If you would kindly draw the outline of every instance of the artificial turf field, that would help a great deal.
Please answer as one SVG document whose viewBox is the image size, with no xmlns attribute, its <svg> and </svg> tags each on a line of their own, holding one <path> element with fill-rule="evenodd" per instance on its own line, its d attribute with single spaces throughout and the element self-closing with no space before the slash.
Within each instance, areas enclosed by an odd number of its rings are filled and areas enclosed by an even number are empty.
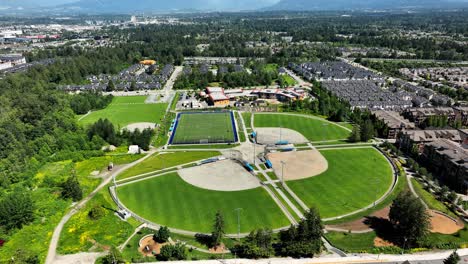
<svg viewBox="0 0 468 264">
<path fill-rule="evenodd" d="M 351 132 L 341 127 L 325 121 L 318 119 L 301 116 L 278 114 L 254 114 L 254 127 L 281 127 L 294 130 L 300 133 L 310 141 L 319 141 L 330 140 L 347 139 Z"/>
<path fill-rule="evenodd" d="M 146 96 L 128 96 L 126 97 L 114 97 L 113 101 L 107 108 L 93 112 L 79 121 L 80 123 L 85 125 L 92 124 L 102 118 L 103 119 L 108 118 L 116 127 L 120 127 L 122 128 L 130 124 L 144 122 L 159 123 L 163 117 L 166 109 L 168 105 L 164 103 L 152 104 L 145 104 Z"/>
<path fill-rule="evenodd" d="M 293 191 L 297 195 L 309 206 L 316 206 L 320 211 L 322 218 L 329 218 L 338 216 L 358 210 L 371 204 L 384 195 L 392 183 L 392 171 L 390 165 L 382 154 L 373 148 L 319 150 L 328 162 L 328 170 L 320 175 L 306 179 L 294 181 L 288 181 L 287 184 Z"/>
<path fill-rule="evenodd" d="M 212 143 L 227 143 L 236 141 L 235 131 L 232 123 L 231 112 L 202 113 L 184 113 L 180 114 L 175 133 L 170 143 L 173 144 L 189 144 Z"/>
<path fill-rule="evenodd" d="M 260 188 L 244 191 L 226 192 L 205 190 L 186 183 L 177 173 L 173 173 L 122 186 L 117 188 L 117 193 L 121 202 L 133 212 L 146 219 L 162 225 L 174 228 L 198 232 L 211 233 L 215 213 L 219 211 L 223 214 L 226 226 L 226 233 L 237 234 L 237 217 L 236 208 L 243 208 L 240 214 L 241 232 L 249 232 L 254 229 L 267 227 L 272 229 L 291 225 L 284 214 L 264 189 Z"/>
</svg>

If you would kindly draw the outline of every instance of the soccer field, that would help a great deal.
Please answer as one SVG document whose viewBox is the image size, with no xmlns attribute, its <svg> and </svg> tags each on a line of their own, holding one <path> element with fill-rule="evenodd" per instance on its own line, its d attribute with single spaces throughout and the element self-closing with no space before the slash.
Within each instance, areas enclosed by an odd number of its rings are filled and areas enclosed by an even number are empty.
<svg viewBox="0 0 468 264">
<path fill-rule="evenodd" d="M 174 228 L 197 232 L 211 233 L 214 217 L 217 211 L 221 212 L 225 219 L 227 233 L 237 233 L 237 215 L 236 208 L 242 208 L 240 212 L 241 232 L 249 232 L 254 229 L 267 227 L 273 229 L 291 225 L 278 206 L 270 197 L 264 189 L 259 188 L 243 191 L 224 192 L 207 190 L 196 187 L 184 181 L 177 173 L 167 175 L 161 176 L 123 186 L 117 188 L 117 193 L 121 202 L 128 208 L 141 217 L 159 224 Z"/>
<path fill-rule="evenodd" d="M 199 112 L 201 113 L 181 113 L 178 117 L 178 122 L 173 135 L 169 144 L 190 144 L 223 143 L 233 143 L 237 141 L 237 134 L 234 127 L 231 112 L 219 112 L 215 113 L 211 112 L 207 113 Z"/>
<path fill-rule="evenodd" d="M 122 128 L 130 124 L 143 122 L 160 123 L 165 113 L 165 111 L 168 105 L 164 103 L 152 104 L 145 104 L 146 96 L 129 96 L 127 97 L 114 97 L 113 101 L 107 108 L 93 112 L 82 119 L 78 122 L 84 125 L 92 124 L 96 122 L 100 119 L 109 119 L 116 127 L 120 127 Z"/>
<path fill-rule="evenodd" d="M 347 139 L 351 132 L 333 123 L 327 122 L 323 120 L 294 115 L 276 114 L 254 114 L 254 127 L 281 127 L 294 130 L 300 133 L 310 141 L 319 141 L 330 140 Z"/>
<path fill-rule="evenodd" d="M 321 150 L 322 155 L 328 160 L 328 170 L 317 176 L 302 180 L 292 181 L 288 181 L 287 184 L 293 191 L 297 195 L 305 202 L 307 206 L 316 206 L 320 211 L 322 217 L 327 218 L 334 217 L 355 211 L 371 204 L 378 199 L 383 196 L 392 184 L 392 171 L 390 165 L 382 154 L 370 147 L 370 148 Z"/>
</svg>

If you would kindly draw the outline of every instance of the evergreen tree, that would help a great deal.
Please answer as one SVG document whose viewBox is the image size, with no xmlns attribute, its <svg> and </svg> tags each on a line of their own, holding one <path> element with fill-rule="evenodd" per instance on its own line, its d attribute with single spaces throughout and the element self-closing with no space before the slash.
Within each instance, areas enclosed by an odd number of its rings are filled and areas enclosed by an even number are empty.
<svg viewBox="0 0 468 264">
<path fill-rule="evenodd" d="M 361 127 L 361 141 L 366 142 L 371 139 L 373 138 L 375 133 L 373 124 L 371 120 L 370 119 L 366 119 L 368 120 L 365 120 Z"/>
<path fill-rule="evenodd" d="M 353 128 L 353 129 L 348 139 L 348 141 L 353 142 L 360 142 L 361 140 L 361 135 L 360 129 L 358 125 L 354 125 Z"/>
<path fill-rule="evenodd" d="M 169 228 L 165 226 L 161 226 L 157 232 L 154 236 L 153 238 L 156 242 L 160 243 L 164 243 L 167 242 L 170 236 L 170 232 Z"/>
<path fill-rule="evenodd" d="M 460 260 L 460 257 L 456 251 L 454 251 L 448 258 L 443 261 L 443 264 L 458 264 Z"/>
<path fill-rule="evenodd" d="M 115 91 L 116 87 L 115 89 L 115 85 L 113 81 L 111 80 L 110 79 L 106 88 L 106 91 L 109 92 Z"/>
<path fill-rule="evenodd" d="M 218 211 L 216 214 L 213 226 L 213 229 L 211 237 L 212 239 L 212 246 L 215 247 L 221 245 L 225 232 L 225 225 L 224 218 L 220 212 Z"/>
<path fill-rule="evenodd" d="M 82 190 L 79 182 L 76 177 L 75 173 L 74 173 L 61 185 L 62 189 L 62 197 L 66 199 L 72 198 L 71 199 L 75 202 L 80 200 L 84 197 L 83 196 Z"/>
<path fill-rule="evenodd" d="M 15 191 L 7 195 L 0 201 L 0 226 L 4 227 L 7 231 L 15 228 L 20 228 L 24 225 L 30 223 L 34 218 L 34 203 L 29 194 L 26 193 L 26 191 Z"/>
<path fill-rule="evenodd" d="M 408 190 L 399 194 L 392 204 L 390 210 L 389 217 L 400 243 L 405 247 L 410 247 L 417 244 L 429 233 L 430 223 L 429 216 L 424 206 L 419 199 L 413 196 Z"/>
</svg>

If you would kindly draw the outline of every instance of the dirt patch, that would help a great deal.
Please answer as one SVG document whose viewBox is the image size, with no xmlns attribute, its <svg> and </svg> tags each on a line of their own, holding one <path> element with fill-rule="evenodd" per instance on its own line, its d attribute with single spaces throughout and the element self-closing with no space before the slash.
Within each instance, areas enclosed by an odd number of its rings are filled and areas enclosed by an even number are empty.
<svg viewBox="0 0 468 264">
<path fill-rule="evenodd" d="M 131 132 L 133 132 L 137 129 L 139 129 L 141 131 L 147 129 L 147 128 L 154 129 L 156 128 L 156 124 L 154 123 L 149 123 L 143 122 L 141 123 L 135 123 L 127 125 L 124 129 L 126 129 Z"/>
<path fill-rule="evenodd" d="M 315 150 L 306 150 L 308 151 L 290 152 L 283 152 L 271 153 L 267 155 L 268 159 L 272 162 L 273 168 L 279 177 L 282 173 L 282 166 L 281 162 L 285 162 L 284 169 L 284 181 L 303 179 L 315 176 L 320 174 L 324 172 L 328 169 L 328 162 L 322 155 L 319 151 Z"/>
<path fill-rule="evenodd" d="M 139 244 L 140 246 L 138 250 L 142 255 L 149 257 L 153 256 L 160 253 L 161 248 L 168 243 L 164 243 L 160 244 L 153 240 L 153 235 L 149 235 L 141 239 Z"/>
<path fill-rule="evenodd" d="M 460 222 L 460 220 L 455 221 L 452 219 L 442 214 L 432 211 L 428 212 L 431 216 L 431 232 L 433 233 L 448 234 L 453 234 L 457 232 L 462 229 L 463 229 L 464 225 Z"/>
<path fill-rule="evenodd" d="M 333 225 L 325 226 L 329 228 L 334 228 L 338 229 L 356 231 L 364 231 L 370 229 L 370 223 L 368 220 L 369 218 L 373 218 L 388 219 L 389 212 L 391 207 L 387 207 L 385 208 L 377 211 L 367 217 L 366 217 L 353 221 L 337 225 Z"/>
<path fill-rule="evenodd" d="M 376 237 L 374 240 L 374 246 L 377 247 L 389 247 L 394 246 L 396 245 L 383 239 L 379 237 Z"/>
<path fill-rule="evenodd" d="M 180 170 L 178 172 L 181 178 L 188 183 L 197 187 L 210 190 L 223 191 L 236 191 L 252 189 L 260 187 L 260 183 L 258 179 L 247 171 L 242 165 L 232 160 L 225 160 Z"/>
<path fill-rule="evenodd" d="M 222 242 L 222 244 L 216 247 L 213 247 L 209 249 L 210 253 L 218 254 L 222 253 L 226 253 L 227 251 L 225 246 Z"/>
<path fill-rule="evenodd" d="M 254 128 L 257 133 L 257 143 L 265 145 L 271 144 L 275 144 L 280 141 L 287 141 L 292 144 L 299 144 L 308 142 L 307 138 L 306 138 L 300 133 L 294 130 L 289 129 L 285 128 Z"/>
</svg>

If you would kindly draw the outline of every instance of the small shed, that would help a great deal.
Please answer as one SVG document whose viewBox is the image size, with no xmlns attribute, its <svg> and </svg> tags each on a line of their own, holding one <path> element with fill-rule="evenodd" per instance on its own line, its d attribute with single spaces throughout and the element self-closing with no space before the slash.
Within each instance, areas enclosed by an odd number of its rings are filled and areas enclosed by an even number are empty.
<svg viewBox="0 0 468 264">
<path fill-rule="evenodd" d="M 138 145 L 130 145 L 129 148 L 128 154 L 138 154 L 140 153 L 140 149 Z"/>
</svg>

